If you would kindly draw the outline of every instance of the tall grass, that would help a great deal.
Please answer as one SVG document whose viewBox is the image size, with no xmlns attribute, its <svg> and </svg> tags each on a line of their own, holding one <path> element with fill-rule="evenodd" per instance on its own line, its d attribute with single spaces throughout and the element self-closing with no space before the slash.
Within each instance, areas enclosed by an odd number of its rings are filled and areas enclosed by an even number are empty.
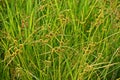
<svg viewBox="0 0 120 80">
<path fill-rule="evenodd" d="M 112 1 L 113 0 L 1 0 L 0 11 L 1 11 L 0 16 L 0 62 L 0 80 L 119 80 L 120 78 L 120 74 L 119 76 L 120 70 L 120 1 L 116 0 Z"/>
</svg>

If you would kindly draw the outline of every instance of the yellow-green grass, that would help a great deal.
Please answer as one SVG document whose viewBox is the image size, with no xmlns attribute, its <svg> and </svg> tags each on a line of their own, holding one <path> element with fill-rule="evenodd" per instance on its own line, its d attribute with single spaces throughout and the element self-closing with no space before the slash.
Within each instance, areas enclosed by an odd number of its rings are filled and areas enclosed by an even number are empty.
<svg viewBox="0 0 120 80">
<path fill-rule="evenodd" d="M 0 34 L 0 79 L 3 80 L 115 80 L 120 78 L 120 32 L 120 1 L 118 0 L 61 0 L 1 0 L 0 3 Z"/>
</svg>

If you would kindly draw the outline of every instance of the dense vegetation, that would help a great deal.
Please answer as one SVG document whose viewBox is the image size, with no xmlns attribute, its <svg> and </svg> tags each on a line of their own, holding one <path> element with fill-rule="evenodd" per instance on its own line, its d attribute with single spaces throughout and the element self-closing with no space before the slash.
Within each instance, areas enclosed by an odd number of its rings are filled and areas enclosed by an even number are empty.
<svg viewBox="0 0 120 80">
<path fill-rule="evenodd" d="M 120 0 L 0 0 L 0 80 L 120 80 L 120 22 Z"/>
</svg>

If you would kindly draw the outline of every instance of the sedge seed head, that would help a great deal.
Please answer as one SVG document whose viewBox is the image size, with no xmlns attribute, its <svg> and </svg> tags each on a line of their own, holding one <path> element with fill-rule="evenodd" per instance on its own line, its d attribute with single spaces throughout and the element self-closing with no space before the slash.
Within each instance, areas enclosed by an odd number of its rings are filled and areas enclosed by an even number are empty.
<svg viewBox="0 0 120 80">
<path fill-rule="evenodd" d="M 60 50 L 62 49 L 58 47 L 56 50 L 58 52 L 62 51 Z"/>
<path fill-rule="evenodd" d="M 51 31 L 49 35 L 52 36 L 53 36 L 53 33 Z"/>
<path fill-rule="evenodd" d="M 46 38 L 50 38 L 50 35 L 46 35 Z"/>
<path fill-rule="evenodd" d="M 62 40 L 60 43 L 60 45 L 61 47 L 64 43 Z"/>
<path fill-rule="evenodd" d="M 24 45 L 22 44 L 18 45 L 21 47 L 19 48 L 23 48 Z"/>
<path fill-rule="evenodd" d="M 18 48 L 16 47 L 14 48 L 15 52 Z"/>
<path fill-rule="evenodd" d="M 42 42 L 46 44 L 47 42 L 48 44 L 48 39 L 47 39 Z"/>
<path fill-rule="evenodd" d="M 40 42 L 43 42 L 43 39 L 39 39 Z"/>
<path fill-rule="evenodd" d="M 15 53 L 19 53 L 20 51 L 18 48 L 15 52 Z"/>
<path fill-rule="evenodd" d="M 55 48 L 53 48 L 51 52 L 53 52 L 51 53 L 55 52 Z"/>
<path fill-rule="evenodd" d="M 16 54 L 14 52 L 11 56 L 11 57 L 15 57 Z"/>
<path fill-rule="evenodd" d="M 17 40 L 14 40 L 15 45 L 17 42 Z"/>
</svg>

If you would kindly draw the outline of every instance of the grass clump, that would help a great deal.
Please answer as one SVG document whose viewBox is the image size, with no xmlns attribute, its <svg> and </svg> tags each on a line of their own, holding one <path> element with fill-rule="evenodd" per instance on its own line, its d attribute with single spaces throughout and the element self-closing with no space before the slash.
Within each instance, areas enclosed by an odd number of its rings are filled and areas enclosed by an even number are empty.
<svg viewBox="0 0 120 80">
<path fill-rule="evenodd" d="M 120 35 L 120 1 L 118 0 L 113 1 L 111 0 L 60 0 L 62 1 L 56 0 L 27 0 L 29 1 L 21 0 L 1 0 L 0 3 L 0 61 L 0 68 L 1 80 L 119 80 L 120 76 Z"/>
</svg>

